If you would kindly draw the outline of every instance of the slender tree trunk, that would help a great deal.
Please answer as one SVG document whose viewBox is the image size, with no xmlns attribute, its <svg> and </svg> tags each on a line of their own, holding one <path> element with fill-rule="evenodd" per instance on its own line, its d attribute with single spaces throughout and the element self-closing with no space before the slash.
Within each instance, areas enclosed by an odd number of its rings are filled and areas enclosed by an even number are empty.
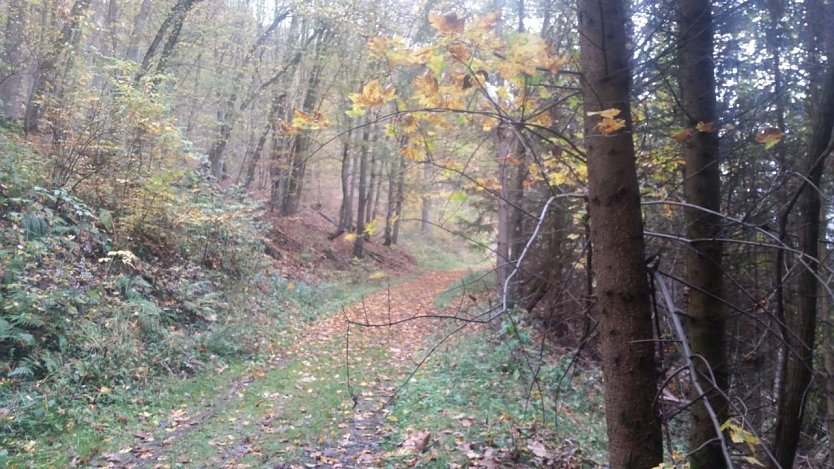
<svg viewBox="0 0 834 469">
<path fill-rule="evenodd" d="M 526 243 L 524 225 L 524 183 L 528 174 L 526 164 L 526 155 L 520 145 L 515 145 L 515 163 L 510 165 L 508 169 L 511 173 L 511 187 L 508 195 L 509 199 L 509 257 L 514 270 L 518 265 L 518 260 Z M 530 276 L 523 271 L 519 271 L 514 278 L 510 290 L 513 294 L 515 300 L 520 298 L 520 288 L 523 283 L 529 281 Z"/>
<path fill-rule="evenodd" d="M 223 179 L 223 157 L 230 137 L 235 125 L 238 113 L 236 108 L 240 89 L 245 79 L 250 63 L 260 49 L 270 37 L 277 27 L 288 17 L 290 12 L 287 7 L 276 12 L 272 22 L 259 36 L 247 51 L 240 64 L 235 65 L 238 70 L 234 78 L 232 90 L 226 101 L 220 122 L 218 126 L 216 139 L 209 148 L 208 156 L 215 178 L 219 180 Z"/>
<path fill-rule="evenodd" d="M 151 10 L 152 2 L 151 0 L 142 0 L 139 11 L 134 19 L 133 28 L 125 55 L 130 61 L 139 62 L 139 45 L 144 35 L 148 18 Z"/>
<path fill-rule="evenodd" d="M 376 186 L 374 192 L 374 200 L 371 212 L 370 219 L 374 221 L 377 217 L 380 200 L 380 195 L 382 191 L 383 183 L 383 174 L 386 170 L 387 162 L 385 159 L 382 159 L 379 164 L 377 175 Z"/>
<path fill-rule="evenodd" d="M 352 195 L 350 189 L 350 173 L 351 169 L 350 146 L 351 132 L 349 131 L 343 142 L 341 165 L 340 177 L 342 192 L 342 199 L 340 208 L 337 232 L 343 232 L 349 229 L 351 225 L 352 209 Z"/>
<path fill-rule="evenodd" d="M 296 137 L 296 142 L 293 148 L 291 163 L 288 173 L 287 193 L 282 208 L 282 214 L 286 216 L 294 214 L 298 212 L 302 193 L 308 157 L 307 152 L 311 143 L 310 130 L 300 132 Z M 316 48 L 315 62 L 310 73 L 304 100 L 302 106 L 302 110 L 307 113 L 313 113 L 317 109 L 319 98 L 319 91 L 324 65 L 325 50 L 329 45 L 329 40 L 333 37 L 333 33 L 321 35 Z"/>
<path fill-rule="evenodd" d="M 248 166 L 245 180 L 243 186 L 247 191 L 254 180 L 256 169 L 258 165 L 269 134 L 272 128 L 273 123 L 281 108 L 287 94 L 283 93 L 274 97 L 271 105 L 266 124 L 263 129 L 259 138 L 250 163 Z"/>
<path fill-rule="evenodd" d="M 285 152 L 280 137 L 280 130 L 277 123 L 273 122 L 271 151 L 271 155 L 269 169 L 270 193 L 270 202 L 269 200 L 270 211 L 275 211 L 280 210 L 284 195 L 286 175 L 286 164 L 282 157 Z"/>
<path fill-rule="evenodd" d="M 430 162 L 426 161 L 423 166 L 423 195 L 421 199 L 421 234 L 425 236 L 429 235 L 431 230 L 431 225 L 430 221 L 431 215 L 431 208 L 432 202 L 431 195 L 432 167 Z"/>
<path fill-rule="evenodd" d="M 813 356 L 816 330 L 818 285 L 817 274 L 818 270 L 821 199 L 819 191 L 826 159 L 831 151 L 830 145 L 834 120 L 834 62 L 829 62 L 825 80 L 822 85 L 820 98 L 815 100 L 817 113 L 813 119 L 814 125 L 807 156 L 806 173 L 807 182 L 803 182 L 799 203 L 801 225 L 799 247 L 808 266 L 800 272 L 798 284 L 798 307 L 786 313 L 785 322 L 790 333 L 784 338 L 788 345 L 785 357 L 783 378 L 775 427 L 774 446 L 774 455 L 784 469 L 793 466 L 802 426 L 804 406 L 813 371 Z"/>
<path fill-rule="evenodd" d="M 394 214 L 395 220 L 393 226 L 391 240 L 391 245 L 396 245 L 398 242 L 401 223 L 403 204 L 405 195 L 404 193 L 405 171 L 406 170 L 405 163 L 405 158 L 401 156 L 398 172 L 397 191 Z"/>
<path fill-rule="evenodd" d="M 165 73 L 170 56 L 178 41 L 180 32 L 186 18 L 190 10 L 198 3 L 203 0 L 177 0 L 162 23 L 146 52 L 140 65 L 140 69 L 134 78 L 134 82 L 138 84 L 153 68 L 153 61 L 159 53 L 155 72 L 157 75 Z M 162 52 L 158 51 L 161 45 L 163 48 Z"/>
<path fill-rule="evenodd" d="M 692 353 L 699 355 L 708 363 L 698 362 L 698 381 L 710 384 L 710 377 L 715 376 L 714 386 L 704 385 L 707 396 L 700 396 L 694 389 L 690 391 L 690 400 L 697 402 L 692 411 L 693 423 L 689 434 L 690 462 L 693 469 L 726 467 L 723 450 L 716 439 L 715 428 L 704 401 L 708 401 L 721 424 L 727 419 L 728 405 L 721 392 L 727 388 L 725 313 L 722 301 L 722 244 L 717 241 L 693 241 L 687 254 L 686 275 L 690 287 L 688 308 L 689 330 Z M 688 203 L 716 213 L 720 212 L 721 183 L 719 162 L 718 115 L 715 91 L 713 52 L 713 26 L 710 0 L 681 0 L 678 5 L 680 84 L 686 128 L 693 129 L 693 134 L 684 143 L 685 176 L 684 193 Z M 685 212 L 688 239 L 714 239 L 720 237 L 721 219 L 719 215 L 688 207 Z M 700 122 L 714 129 L 705 131 L 694 130 Z"/>
<path fill-rule="evenodd" d="M 370 224 L 373 214 L 373 207 L 375 196 L 375 192 L 377 180 L 378 164 L 377 151 L 371 151 L 371 157 L 369 169 L 370 177 L 370 181 L 368 187 L 365 216 L 365 224 Z"/>
<path fill-rule="evenodd" d="M 365 224 L 365 216 L 367 199 L 366 195 L 367 189 L 367 182 L 369 142 L 369 128 L 365 127 L 363 134 L 359 158 L 359 173 L 358 196 L 358 203 L 356 221 L 356 232 L 357 236 L 354 242 L 353 251 L 353 256 L 359 258 L 363 258 L 363 251 Z"/>
<path fill-rule="evenodd" d="M 24 132 L 30 133 L 38 130 L 39 122 L 42 116 L 48 100 L 56 91 L 58 76 L 62 71 L 58 69 L 59 63 L 62 59 L 75 54 L 75 49 L 80 39 L 80 29 L 81 23 L 89 8 L 91 0 L 75 0 L 68 19 L 57 39 L 37 68 L 35 74 L 24 116 Z"/>
<path fill-rule="evenodd" d="M 3 116 L 7 119 L 12 119 L 16 120 L 20 118 L 20 93 L 25 65 L 22 54 L 22 44 L 25 27 L 25 17 L 22 0 L 9 0 L 3 45 L 2 69 L 0 67 L 0 98 L 3 102 Z"/>
<path fill-rule="evenodd" d="M 396 160 L 391 162 L 390 165 L 387 180 L 387 186 L 388 188 L 386 200 L 386 213 L 383 243 L 384 246 L 391 246 L 393 243 L 393 230 L 396 202 L 396 191 L 397 169 L 399 164 L 399 160 L 403 158 L 400 154 Z"/>
<path fill-rule="evenodd" d="M 500 294 L 512 298 L 511 291 L 504 292 L 504 286 L 512 268 L 510 255 L 511 239 L 510 211 L 511 203 L 511 182 L 509 158 L 513 155 L 515 145 L 514 132 L 509 124 L 501 124 L 496 130 L 498 170 L 498 182 L 500 187 L 498 193 L 498 199 L 496 247 L 496 275 Z"/>
<path fill-rule="evenodd" d="M 643 227 L 630 119 L 631 55 L 627 49 L 626 25 L 628 21 L 623 0 L 579 0 L 578 5 L 585 122 L 585 143 L 588 167 L 590 220 L 594 249 L 597 301 L 595 307 L 599 325 L 603 364 L 609 460 L 613 469 L 645 469 L 662 463 L 662 433 L 655 396 L 658 388 L 648 283 L 644 263 Z M 619 109 L 621 118 L 625 119 L 625 127 L 609 135 L 600 135 L 600 116 L 588 113 L 613 108 Z"/>
</svg>

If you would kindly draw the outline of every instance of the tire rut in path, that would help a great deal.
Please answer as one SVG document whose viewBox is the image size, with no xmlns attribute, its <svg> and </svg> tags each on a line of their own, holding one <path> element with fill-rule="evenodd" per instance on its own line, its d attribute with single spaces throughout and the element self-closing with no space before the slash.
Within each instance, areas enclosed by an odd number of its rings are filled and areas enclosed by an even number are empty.
<svg viewBox="0 0 834 469">
<path fill-rule="evenodd" d="M 212 400 L 191 407 L 162 442 L 145 438 L 150 433 L 134 432 L 138 442 L 126 453 L 106 453 L 98 465 L 109 467 L 166 467 L 159 462 L 173 462 L 165 448 L 202 428 L 211 419 L 222 414 L 233 401 L 241 399 L 244 390 L 263 378 L 268 371 L 279 369 L 291 360 L 305 362 L 313 360 L 319 354 L 338 345 L 344 355 L 348 319 L 354 323 L 380 324 L 399 323 L 392 327 L 362 327 L 355 324 L 349 326 L 349 355 L 351 372 L 370 364 L 361 362 L 370 348 L 384 351 L 386 358 L 381 367 L 386 370 L 379 379 L 368 382 L 350 382 L 354 408 L 338 425 L 339 440 L 320 439 L 318 444 L 303 447 L 304 459 L 287 461 L 276 455 L 262 456 L 260 467 L 290 468 L 295 467 L 366 467 L 377 463 L 388 423 L 379 411 L 393 395 L 403 376 L 418 365 L 426 338 L 435 331 L 437 319 L 408 320 L 418 316 L 438 313 L 439 308 L 434 305 L 434 299 L 463 275 L 463 271 L 444 271 L 424 274 L 412 280 L 384 289 L 357 302 L 330 316 L 305 326 L 291 346 L 269 361 L 256 373 L 248 373 L 234 380 Z M 213 457 L 201 462 L 185 459 L 188 467 L 238 467 L 238 461 L 263 440 L 277 437 L 275 433 L 245 436 L 229 443 Z M 156 431 L 164 430 L 169 421 L 164 421 Z M 341 368 L 345 369 L 343 356 Z"/>
</svg>

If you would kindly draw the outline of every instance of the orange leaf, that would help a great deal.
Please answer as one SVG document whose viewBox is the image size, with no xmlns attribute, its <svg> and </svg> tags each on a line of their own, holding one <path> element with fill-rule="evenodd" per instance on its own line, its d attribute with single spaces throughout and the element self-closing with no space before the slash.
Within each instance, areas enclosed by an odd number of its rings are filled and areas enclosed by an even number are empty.
<svg viewBox="0 0 834 469">
<path fill-rule="evenodd" d="M 685 142 L 685 141 L 691 137 L 693 133 L 693 129 L 689 128 L 684 128 L 686 129 L 681 129 L 673 131 L 669 134 L 672 138 L 681 143 Z"/>
<path fill-rule="evenodd" d="M 597 126 L 603 135 L 610 135 L 626 127 L 626 121 L 623 119 L 607 118 L 603 118 L 601 122 Z"/>
<path fill-rule="evenodd" d="M 457 13 L 453 12 L 445 15 L 437 14 L 429 14 L 429 23 L 442 34 L 463 33 L 465 28 L 465 18 L 458 18 Z"/>
<path fill-rule="evenodd" d="M 456 41 L 448 46 L 448 51 L 458 60 L 462 62 L 468 61 L 471 56 L 471 54 L 464 44 Z"/>
<path fill-rule="evenodd" d="M 392 87 L 382 88 L 378 80 L 372 80 L 364 86 L 361 93 L 353 94 L 349 96 L 352 102 L 358 105 L 368 107 L 378 107 L 391 100 L 394 99 L 395 89 Z"/>
<path fill-rule="evenodd" d="M 769 150 L 771 148 L 780 142 L 784 138 L 785 134 L 781 130 L 777 128 L 770 127 L 765 129 L 755 137 L 756 142 L 764 144 L 765 148 Z"/>
<path fill-rule="evenodd" d="M 715 128 L 713 123 L 712 122 L 706 123 L 702 121 L 699 121 L 695 127 L 697 131 L 704 133 L 709 133 L 714 132 Z"/>
</svg>

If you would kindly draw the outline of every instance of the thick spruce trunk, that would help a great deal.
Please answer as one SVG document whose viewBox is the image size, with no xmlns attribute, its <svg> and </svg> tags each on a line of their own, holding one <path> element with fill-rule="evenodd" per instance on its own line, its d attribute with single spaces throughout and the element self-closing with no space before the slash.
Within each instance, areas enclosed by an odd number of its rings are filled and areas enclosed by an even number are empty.
<svg viewBox="0 0 834 469">
<path fill-rule="evenodd" d="M 625 46 L 630 41 L 626 34 L 627 19 L 623 0 L 579 0 L 578 5 L 585 122 L 585 145 L 588 165 L 590 222 L 594 251 L 593 265 L 596 282 L 595 314 L 598 320 L 603 363 L 606 415 L 610 466 L 619 469 L 644 469 L 654 467 L 662 461 L 662 433 L 655 397 L 658 385 L 647 274 L 644 268 L 644 238 L 630 117 L 631 55 Z M 600 116 L 586 114 L 612 108 L 620 109 L 619 118 L 625 119 L 625 128 L 603 136 L 599 127 Z"/>
</svg>

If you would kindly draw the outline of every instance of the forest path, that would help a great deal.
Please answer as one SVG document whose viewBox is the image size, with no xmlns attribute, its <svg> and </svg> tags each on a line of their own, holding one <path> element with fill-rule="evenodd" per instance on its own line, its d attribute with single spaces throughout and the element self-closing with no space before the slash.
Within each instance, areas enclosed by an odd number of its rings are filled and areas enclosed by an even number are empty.
<svg viewBox="0 0 834 469">
<path fill-rule="evenodd" d="M 425 273 L 412 280 L 391 286 L 299 330 L 296 340 L 287 348 L 276 352 L 266 362 L 252 367 L 224 382 L 207 384 L 208 389 L 193 393 L 183 405 L 170 409 L 166 418 L 131 433 L 132 443 L 116 451 L 104 453 L 99 465 L 109 467 L 271 467 L 284 468 L 307 467 L 365 467 L 378 464 L 383 454 L 382 441 L 397 425 L 384 406 L 426 353 L 427 338 L 438 331 L 437 319 L 409 319 L 439 312 L 434 300 L 465 274 L 462 270 Z M 374 324 L 399 323 L 393 327 L 364 327 L 348 323 L 348 319 L 355 323 Z M 420 441 L 406 443 L 420 447 Z"/>
</svg>

